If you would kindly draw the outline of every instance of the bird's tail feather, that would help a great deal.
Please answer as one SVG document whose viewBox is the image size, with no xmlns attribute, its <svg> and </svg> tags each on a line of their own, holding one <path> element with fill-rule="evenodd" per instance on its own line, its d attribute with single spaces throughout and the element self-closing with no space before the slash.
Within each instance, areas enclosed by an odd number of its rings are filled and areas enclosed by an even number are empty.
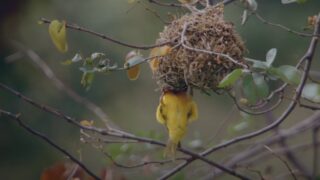
<svg viewBox="0 0 320 180">
<path fill-rule="evenodd" d="M 167 143 L 166 148 L 164 150 L 164 157 L 169 157 L 175 159 L 176 152 L 178 144 L 179 143 L 176 143 L 169 139 Z"/>
</svg>

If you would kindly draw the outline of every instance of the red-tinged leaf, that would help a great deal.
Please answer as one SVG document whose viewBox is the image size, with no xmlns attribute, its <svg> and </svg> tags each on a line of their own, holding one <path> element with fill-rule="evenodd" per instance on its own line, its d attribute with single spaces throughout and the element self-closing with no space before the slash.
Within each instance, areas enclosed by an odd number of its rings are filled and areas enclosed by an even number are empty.
<svg viewBox="0 0 320 180">
<path fill-rule="evenodd" d="M 58 163 L 44 170 L 41 175 L 40 180 L 67 180 L 69 176 L 73 178 L 71 179 L 86 180 L 85 173 L 77 164 L 73 163 L 69 163 L 61 162 L 62 163 Z"/>
</svg>

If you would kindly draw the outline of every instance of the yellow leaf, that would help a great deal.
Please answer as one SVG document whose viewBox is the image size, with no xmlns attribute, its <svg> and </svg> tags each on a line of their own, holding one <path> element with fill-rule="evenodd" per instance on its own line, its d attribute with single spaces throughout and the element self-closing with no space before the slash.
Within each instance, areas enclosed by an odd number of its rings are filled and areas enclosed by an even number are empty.
<svg viewBox="0 0 320 180">
<path fill-rule="evenodd" d="M 128 3 L 131 4 L 135 3 L 137 1 L 135 0 L 128 0 Z"/>
<path fill-rule="evenodd" d="M 172 48 L 170 46 L 166 45 L 165 46 L 153 48 L 150 53 L 150 56 L 149 57 L 163 56 L 167 55 L 171 52 Z M 158 58 L 152 58 L 150 62 L 149 63 L 150 67 L 153 72 L 157 69 L 159 65 L 159 61 Z"/>
<path fill-rule="evenodd" d="M 132 80 L 137 80 L 139 76 L 140 72 L 140 68 L 139 65 L 137 65 L 127 70 L 127 74 L 129 79 Z"/>
<path fill-rule="evenodd" d="M 58 20 L 52 20 L 49 26 L 49 34 L 54 44 L 59 51 L 65 53 L 63 52 L 67 52 L 68 48 L 68 46 L 66 38 L 66 24 L 63 20 L 63 22 L 59 22 Z"/>
<path fill-rule="evenodd" d="M 137 80 L 139 76 L 140 72 L 140 68 L 139 64 L 138 64 L 131 67 L 127 70 L 128 79 L 129 78 L 131 80 Z M 133 60 L 139 60 L 142 58 L 136 58 L 138 57 L 142 57 L 135 51 L 130 51 L 127 55 L 125 59 L 126 63 L 125 62 L 125 67 L 127 67 L 127 62 Z"/>
<path fill-rule="evenodd" d="M 82 120 L 81 122 L 80 120 L 80 124 L 83 126 L 88 126 L 88 127 L 92 126 L 94 122 L 93 121 L 93 120 L 88 121 L 90 120 Z"/>
</svg>

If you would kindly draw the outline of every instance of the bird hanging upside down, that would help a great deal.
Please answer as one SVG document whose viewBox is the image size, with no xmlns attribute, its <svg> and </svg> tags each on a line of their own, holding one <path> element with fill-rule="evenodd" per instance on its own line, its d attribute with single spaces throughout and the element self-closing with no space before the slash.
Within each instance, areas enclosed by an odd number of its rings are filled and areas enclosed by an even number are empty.
<svg viewBox="0 0 320 180">
<path fill-rule="evenodd" d="M 198 118 L 198 112 L 196 103 L 192 100 L 192 96 L 185 92 L 180 92 L 164 91 L 160 99 L 160 102 L 157 109 L 156 116 L 158 122 L 165 125 L 168 130 L 169 136 L 169 140 L 168 140 L 166 148 L 164 152 L 164 156 L 169 156 L 174 158 L 176 153 L 177 146 L 184 136 L 186 132 L 188 124 Z"/>
</svg>

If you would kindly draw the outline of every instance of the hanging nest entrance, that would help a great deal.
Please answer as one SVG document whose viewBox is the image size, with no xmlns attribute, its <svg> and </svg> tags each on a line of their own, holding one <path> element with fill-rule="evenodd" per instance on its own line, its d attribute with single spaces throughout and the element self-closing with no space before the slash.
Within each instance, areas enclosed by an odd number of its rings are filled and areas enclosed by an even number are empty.
<svg viewBox="0 0 320 180">
<path fill-rule="evenodd" d="M 193 12 L 171 22 L 171 24 L 165 27 L 156 43 L 161 43 L 174 40 L 174 44 L 170 52 L 165 56 L 160 57 L 151 61 L 151 66 L 157 66 L 157 68 L 153 68 L 154 73 L 154 77 L 162 90 L 179 91 L 183 91 L 187 90 L 188 86 L 206 91 L 214 90 L 218 90 L 218 84 L 224 77 L 236 68 L 242 68 L 246 66 L 243 60 L 243 56 L 245 49 L 244 43 L 234 29 L 233 24 L 224 20 L 223 11 L 223 6 L 211 7 L 205 9 L 200 12 Z"/>
</svg>

